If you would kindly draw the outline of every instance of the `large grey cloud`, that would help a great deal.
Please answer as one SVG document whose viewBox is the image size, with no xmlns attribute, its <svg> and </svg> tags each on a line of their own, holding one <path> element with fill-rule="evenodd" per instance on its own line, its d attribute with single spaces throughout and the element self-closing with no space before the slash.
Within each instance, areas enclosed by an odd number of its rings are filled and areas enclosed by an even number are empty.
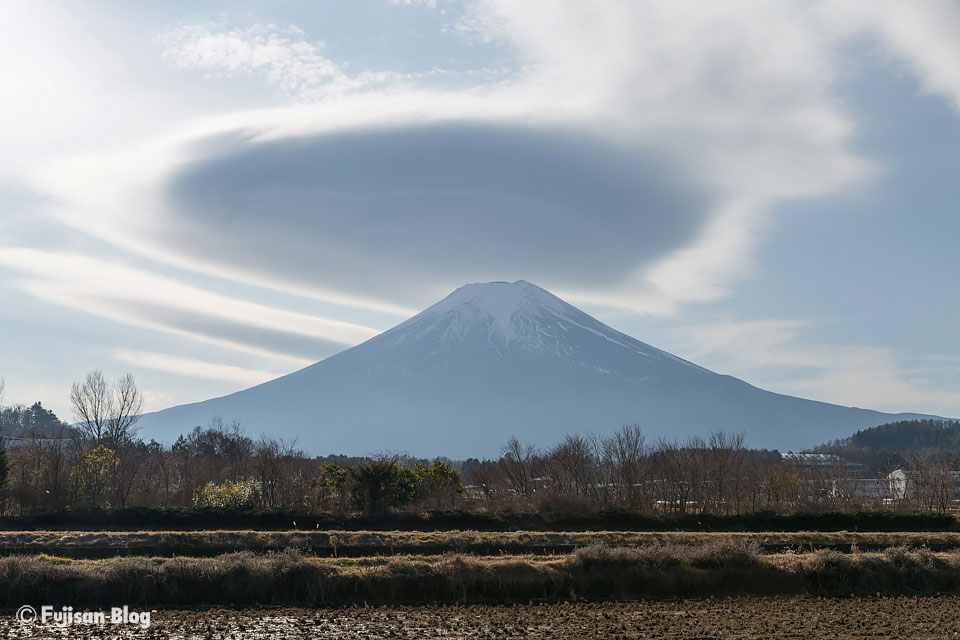
<svg viewBox="0 0 960 640">
<path fill-rule="evenodd" d="M 172 251 L 249 269 L 256 266 L 276 277 L 409 303 L 424 282 L 458 283 L 478 279 L 522 277 L 572 286 L 610 285 L 628 277 L 631 272 L 690 242 L 701 228 L 711 207 L 710 194 L 663 155 L 557 129 L 459 122 L 413 126 L 368 128 L 262 142 L 227 136 L 210 141 L 201 158 L 169 177 L 164 190 L 167 214 L 163 240 Z"/>
</svg>

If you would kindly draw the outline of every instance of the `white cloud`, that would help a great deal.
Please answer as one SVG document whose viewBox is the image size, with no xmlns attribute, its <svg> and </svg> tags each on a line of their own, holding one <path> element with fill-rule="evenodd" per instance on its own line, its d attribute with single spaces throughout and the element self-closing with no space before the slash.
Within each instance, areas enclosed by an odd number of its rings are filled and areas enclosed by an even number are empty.
<svg viewBox="0 0 960 640">
<path fill-rule="evenodd" d="M 115 360 L 140 367 L 182 376 L 237 383 L 247 386 L 251 386 L 265 382 L 278 377 L 281 373 L 247 368 L 154 352 L 142 351 L 118 350 L 114 355 Z"/>
<path fill-rule="evenodd" d="M 322 55 L 323 42 L 309 42 L 304 31 L 296 27 L 279 28 L 275 25 L 258 23 L 241 28 L 231 28 L 221 25 L 213 29 L 197 25 L 182 25 L 166 32 L 159 38 L 165 58 L 179 68 L 202 70 L 225 76 L 240 74 L 263 73 L 270 84 L 276 87 L 286 95 L 304 100 L 315 100 L 339 96 L 349 92 L 398 82 L 407 76 L 389 72 L 363 72 L 353 75 L 347 73 L 337 64 Z"/>
<path fill-rule="evenodd" d="M 679 327 L 676 331 L 678 350 L 688 357 L 715 370 L 750 380 L 764 379 L 767 390 L 844 405 L 896 412 L 932 412 L 948 417 L 960 417 L 960 392 L 931 383 L 934 371 L 911 370 L 899 363 L 894 349 L 864 346 L 817 344 L 809 339 L 810 327 L 800 320 L 763 319 L 743 322 L 727 322 Z"/>
<path fill-rule="evenodd" d="M 519 50 L 523 73 L 514 91 L 539 107 L 545 116 L 560 114 L 603 135 L 617 135 L 622 142 L 661 150 L 666 162 L 673 163 L 724 195 L 697 237 L 654 263 L 641 265 L 614 288 L 598 283 L 587 290 L 566 286 L 565 293 L 579 301 L 612 305 L 644 313 L 675 314 L 682 304 L 708 301 L 723 297 L 737 279 L 751 272 L 751 251 L 770 222 L 771 207 L 783 200 L 823 195 L 859 184 L 873 172 L 869 162 L 851 152 L 846 144 L 854 128 L 832 91 L 839 43 L 828 35 L 823 16 L 805 5 L 789 2 L 739 1 L 706 5 L 696 2 L 628 2 L 558 3 L 545 10 L 542 5 L 494 0 L 472 4 L 473 10 L 460 22 L 460 29 L 484 40 L 502 42 Z"/>
<path fill-rule="evenodd" d="M 222 295 L 119 263 L 81 256 L 29 249 L 0 247 L 0 265 L 20 272 L 23 276 L 14 283 L 21 289 L 48 302 L 126 324 L 189 337 L 211 344 L 303 365 L 316 361 L 316 352 L 326 347 L 326 355 L 376 335 L 379 331 L 352 323 L 285 310 Z M 304 353 L 296 354 L 298 347 L 304 348 Z"/>
<path fill-rule="evenodd" d="M 421 6 L 433 9 L 437 8 L 438 4 L 438 0 L 388 0 L 388 3 L 392 4 L 412 6 Z"/>
<path fill-rule="evenodd" d="M 846 35 L 865 33 L 878 37 L 889 54 L 906 62 L 926 92 L 945 97 L 960 111 L 960 52 L 960 5 L 951 0 L 919 0 L 908 2 L 897 0 L 848 0 L 844 2 L 821 2 L 821 12 L 839 32 Z"/>
<path fill-rule="evenodd" d="M 175 172 L 218 158 L 215 140 L 230 140 L 234 150 L 270 139 L 318 136 L 358 129 L 395 131 L 431 123 L 474 122 L 523 127 L 554 126 L 602 141 L 660 155 L 678 176 L 696 176 L 697 186 L 717 193 L 700 232 L 683 246 L 661 246 L 656 253 L 635 252 L 636 268 L 617 277 L 597 279 L 586 287 L 559 279 L 542 282 L 581 301 L 590 300 L 647 313 L 676 313 L 681 304 L 718 299 L 749 269 L 751 248 L 768 222 L 770 208 L 781 200 L 821 195 L 855 184 L 870 172 L 867 163 L 846 148 L 852 126 L 831 93 L 836 44 L 823 35 L 820 13 L 797 3 L 749 0 L 718 4 L 615 1 L 542 5 L 493 0 L 468 4 L 467 20 L 486 38 L 516 50 L 520 63 L 512 80 L 460 90 L 414 90 L 386 74 L 369 76 L 387 80 L 386 85 L 347 75 L 299 30 L 262 25 L 214 30 L 183 26 L 166 35 L 167 55 L 179 66 L 229 74 L 262 71 L 270 83 L 308 99 L 324 98 L 321 104 L 234 114 L 201 122 L 141 145 L 43 165 L 32 183 L 59 198 L 58 214 L 70 225 L 176 265 L 331 300 L 359 299 L 360 306 L 414 307 L 451 285 L 445 281 L 424 282 L 424 273 L 398 262 L 390 265 L 390 278 L 399 283 L 391 295 L 380 291 L 381 274 L 347 280 L 318 267 L 309 279 L 274 269 L 189 249 L 176 240 L 210 232 L 172 219 L 163 191 Z M 281 251 L 286 244 L 279 229 L 261 240 Z M 229 246 L 241 229 L 221 228 L 216 231 Z M 476 264 L 471 279 L 502 277 Z M 370 246 L 351 246 L 355 257 L 373 256 Z M 424 228 L 441 246 L 450 242 L 435 228 Z M 107 182 L 99 178 L 109 172 L 116 179 Z"/>
<path fill-rule="evenodd" d="M 3 18 L 0 22 L 0 85 L 4 88 L 0 104 L 0 182 L 18 182 L 25 176 L 24 168 L 52 157 L 124 143 L 182 120 L 195 117 L 204 110 L 203 101 L 190 99 L 160 82 L 142 68 L 153 69 L 139 48 L 135 29 L 119 28 L 117 12 L 100 11 L 89 5 L 66 2 L 33 2 L 29 0 L 9 0 L 3 3 Z M 0 219 L 11 212 L 9 207 L 1 207 Z"/>
</svg>

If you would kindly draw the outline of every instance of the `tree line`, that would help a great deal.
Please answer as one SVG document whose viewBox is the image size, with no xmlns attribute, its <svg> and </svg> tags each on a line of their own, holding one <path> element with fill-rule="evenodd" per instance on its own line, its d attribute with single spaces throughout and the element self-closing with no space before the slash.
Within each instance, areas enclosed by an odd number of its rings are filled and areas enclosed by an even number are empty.
<svg viewBox="0 0 960 640">
<path fill-rule="evenodd" d="M 907 499 L 890 501 L 883 491 L 863 492 L 863 478 L 880 470 L 832 459 L 781 456 L 779 452 L 747 448 L 742 434 L 715 433 L 682 441 L 661 439 L 648 443 L 641 428 L 632 424 L 606 435 L 571 434 L 546 450 L 511 437 L 495 460 L 421 460 L 398 454 L 381 454 L 367 457 L 311 456 L 297 448 L 296 443 L 266 436 L 250 437 L 239 423 L 216 419 L 204 427 L 197 426 L 168 445 L 140 437 L 137 425 L 144 400 L 130 374 L 111 381 L 95 370 L 71 387 L 70 398 L 75 420 L 70 426 L 40 405 L 0 409 L 0 425 L 5 433 L 0 453 L 0 508 L 4 514 L 31 514 L 71 508 L 116 508 L 131 507 L 243 509 L 261 508 L 340 513 L 432 508 L 524 513 L 585 513 L 614 508 L 644 513 L 736 515 L 768 510 L 783 513 L 853 509 L 889 505 L 945 511 L 953 504 L 955 464 L 918 455 L 905 459 L 913 492 Z"/>
<path fill-rule="evenodd" d="M 743 435 L 715 432 L 706 437 L 694 436 L 682 442 L 664 438 L 648 444 L 640 427 L 630 424 L 609 435 L 569 435 L 554 446 L 543 451 L 512 437 L 498 460 L 482 462 L 470 469 L 467 480 L 478 483 L 472 487 L 491 507 L 548 511 L 581 512 L 598 509 L 621 508 L 640 513 L 734 515 L 769 510 L 783 513 L 804 510 L 832 510 L 862 506 L 865 501 L 856 499 L 843 485 L 851 470 L 840 467 L 813 466 L 783 458 L 778 452 L 746 448 Z"/>
<path fill-rule="evenodd" d="M 70 400 L 76 422 L 69 425 L 41 406 L 0 408 L 0 424 L 4 436 L 0 450 L 0 513 L 8 515 L 46 512 L 69 508 L 121 508 L 129 506 L 241 509 L 250 508 L 374 511 L 413 504 L 449 509 L 464 492 L 460 471 L 444 460 L 417 460 L 407 456 L 383 454 L 365 458 L 351 458 L 344 456 L 310 457 L 290 442 L 266 436 L 250 437 L 237 422 L 227 423 L 218 417 L 205 427 L 196 427 L 169 445 L 139 438 L 137 426 L 144 398 L 130 374 L 109 382 L 100 370 L 92 372 L 71 387 Z"/>
</svg>

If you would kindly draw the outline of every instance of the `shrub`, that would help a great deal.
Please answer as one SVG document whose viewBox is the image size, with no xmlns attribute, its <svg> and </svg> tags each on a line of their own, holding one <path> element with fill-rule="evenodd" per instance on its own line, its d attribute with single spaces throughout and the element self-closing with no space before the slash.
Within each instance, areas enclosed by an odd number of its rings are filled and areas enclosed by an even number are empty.
<svg viewBox="0 0 960 640">
<path fill-rule="evenodd" d="M 257 483 L 253 480 L 241 480 L 236 483 L 226 479 L 223 483 L 218 484 L 211 482 L 196 490 L 194 497 L 194 505 L 199 508 L 232 509 L 243 509 L 255 506 L 259 503 L 259 491 Z"/>
<path fill-rule="evenodd" d="M 701 568 L 723 567 L 730 568 L 748 568 L 756 565 L 761 552 L 759 544 L 756 540 L 729 540 L 715 540 L 702 545 L 691 546 L 688 556 L 691 564 Z"/>
<path fill-rule="evenodd" d="M 389 507 L 407 505 L 416 495 L 416 478 L 411 470 L 394 459 L 384 458 L 361 463 L 347 470 L 347 484 L 350 489 L 356 508 L 366 512 L 377 512 Z"/>
</svg>

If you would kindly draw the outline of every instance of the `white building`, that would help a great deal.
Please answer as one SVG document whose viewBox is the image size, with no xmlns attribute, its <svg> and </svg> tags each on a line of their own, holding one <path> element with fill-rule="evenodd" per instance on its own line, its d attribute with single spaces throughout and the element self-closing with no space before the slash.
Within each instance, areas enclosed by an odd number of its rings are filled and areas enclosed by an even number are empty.
<svg viewBox="0 0 960 640">
<path fill-rule="evenodd" d="M 912 474 L 902 469 L 896 469 L 888 475 L 890 487 L 891 498 L 898 501 L 913 497 L 914 491 L 913 481 L 911 477 Z"/>
</svg>

